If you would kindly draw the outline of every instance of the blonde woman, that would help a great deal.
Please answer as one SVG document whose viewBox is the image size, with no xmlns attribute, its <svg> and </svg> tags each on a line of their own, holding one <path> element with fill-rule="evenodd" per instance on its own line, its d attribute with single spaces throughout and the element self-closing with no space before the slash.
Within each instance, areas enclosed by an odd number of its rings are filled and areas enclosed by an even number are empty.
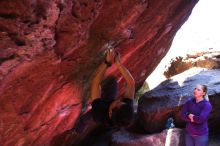
<svg viewBox="0 0 220 146">
<path fill-rule="evenodd" d="M 182 110 L 181 115 L 182 119 L 186 121 L 187 123 L 186 127 L 186 131 L 185 140 L 186 146 L 208 146 L 208 118 L 210 114 L 212 107 L 209 101 L 207 99 L 206 101 L 207 86 L 198 84 L 195 88 L 194 91 L 194 98 L 193 98 L 185 103 Z"/>
</svg>

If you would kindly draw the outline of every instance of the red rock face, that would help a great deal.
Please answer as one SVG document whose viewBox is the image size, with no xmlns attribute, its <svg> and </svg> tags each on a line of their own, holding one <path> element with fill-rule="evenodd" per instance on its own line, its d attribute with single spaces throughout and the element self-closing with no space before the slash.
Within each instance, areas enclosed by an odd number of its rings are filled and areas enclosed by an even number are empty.
<svg viewBox="0 0 220 146">
<path fill-rule="evenodd" d="M 198 0 L 174 0 L 170 1 L 150 0 L 124 0 L 120 1 L 116 0 L 67 0 L 63 1 L 59 0 L 38 0 L 34 1 L 28 0 L 15 0 L 11 1 L 1 0 L 0 3 L 0 145 L 7 146 L 20 146 L 25 145 L 38 146 L 40 145 L 49 146 L 52 138 L 57 135 L 67 130 L 72 128 L 89 96 L 89 88 L 91 77 L 103 58 L 103 54 L 107 43 L 113 43 L 121 54 L 122 63 L 130 70 L 136 81 L 137 90 L 145 79 L 154 69 L 169 49 L 176 32 L 187 19 Z M 120 77 L 114 66 L 108 72 L 108 74 L 115 74 Z M 120 89 L 121 94 L 123 90 L 123 85 L 119 77 Z"/>
</svg>

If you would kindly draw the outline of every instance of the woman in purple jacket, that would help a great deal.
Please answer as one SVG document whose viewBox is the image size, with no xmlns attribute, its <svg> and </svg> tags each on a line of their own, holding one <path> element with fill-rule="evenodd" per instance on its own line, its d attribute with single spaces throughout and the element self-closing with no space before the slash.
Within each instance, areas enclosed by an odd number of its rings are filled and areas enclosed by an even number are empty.
<svg viewBox="0 0 220 146">
<path fill-rule="evenodd" d="M 207 91 L 207 86 L 197 84 L 194 90 L 194 97 L 195 98 L 191 99 L 185 103 L 181 112 L 181 118 L 187 122 L 186 128 L 186 132 L 185 137 L 186 146 L 208 146 L 208 118 L 211 111 L 212 107 L 209 101 L 205 99 L 205 98 Z"/>
</svg>

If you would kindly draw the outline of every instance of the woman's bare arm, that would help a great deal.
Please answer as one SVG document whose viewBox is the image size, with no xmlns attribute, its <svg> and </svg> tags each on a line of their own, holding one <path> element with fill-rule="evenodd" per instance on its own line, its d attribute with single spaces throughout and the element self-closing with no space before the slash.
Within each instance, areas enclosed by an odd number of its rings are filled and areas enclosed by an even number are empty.
<svg viewBox="0 0 220 146">
<path fill-rule="evenodd" d="M 126 87 L 124 95 L 124 97 L 129 98 L 133 100 L 134 99 L 135 89 L 135 82 L 131 74 L 127 68 L 123 65 L 122 65 L 120 61 L 120 56 L 118 55 L 120 54 L 116 55 L 115 60 L 116 65 L 123 77 L 125 78 L 126 82 Z"/>
<path fill-rule="evenodd" d="M 98 68 L 95 74 L 91 84 L 91 95 L 92 101 L 96 99 L 96 98 L 100 98 L 101 92 L 101 88 L 100 84 L 108 67 L 106 63 L 107 62 L 103 62 Z M 113 63 L 114 59 L 114 54 L 112 50 L 107 50 L 105 61 L 110 62 L 108 63 Z"/>
</svg>

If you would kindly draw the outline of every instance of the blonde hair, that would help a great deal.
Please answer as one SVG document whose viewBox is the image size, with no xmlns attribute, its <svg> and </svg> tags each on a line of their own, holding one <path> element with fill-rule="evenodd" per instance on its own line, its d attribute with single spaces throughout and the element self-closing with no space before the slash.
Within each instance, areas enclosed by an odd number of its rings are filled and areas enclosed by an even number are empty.
<svg viewBox="0 0 220 146">
<path fill-rule="evenodd" d="M 205 91 L 204 100 L 205 98 L 208 102 L 209 100 L 209 98 L 207 94 L 207 89 L 208 91 L 207 85 L 201 85 L 203 90 L 204 93 Z"/>
<path fill-rule="evenodd" d="M 204 96 L 205 101 L 206 100 L 209 101 L 209 98 L 207 94 Z"/>
</svg>

